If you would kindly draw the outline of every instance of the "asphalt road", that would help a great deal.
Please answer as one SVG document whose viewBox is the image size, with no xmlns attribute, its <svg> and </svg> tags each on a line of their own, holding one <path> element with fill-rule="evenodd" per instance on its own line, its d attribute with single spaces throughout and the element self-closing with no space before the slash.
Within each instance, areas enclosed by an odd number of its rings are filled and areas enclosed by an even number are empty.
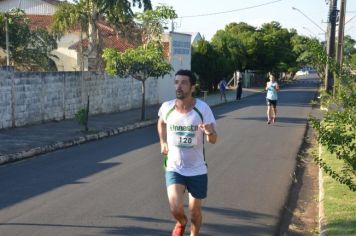
<svg viewBox="0 0 356 236">
<path fill-rule="evenodd" d="M 175 223 L 169 213 L 164 181 L 156 127 L 152 126 L 109 138 L 58 151 L 20 162 L 0 166 L 0 236 L 7 236 L 58 236 L 121 235 L 150 236 L 169 235 Z M 279 113 L 277 123 L 266 125 L 266 110 L 264 94 L 259 94 L 237 102 L 229 103 L 215 107 L 213 111 L 217 119 L 219 139 L 216 145 L 207 145 L 206 152 L 209 169 L 209 185 L 208 198 L 204 200 L 202 236 L 241 235 L 274 235 L 279 219 L 280 212 L 286 199 L 296 162 L 297 153 L 303 138 L 308 116 L 311 111 L 309 103 L 313 98 L 317 85 L 306 79 L 300 83 L 284 88 L 279 94 Z"/>
</svg>

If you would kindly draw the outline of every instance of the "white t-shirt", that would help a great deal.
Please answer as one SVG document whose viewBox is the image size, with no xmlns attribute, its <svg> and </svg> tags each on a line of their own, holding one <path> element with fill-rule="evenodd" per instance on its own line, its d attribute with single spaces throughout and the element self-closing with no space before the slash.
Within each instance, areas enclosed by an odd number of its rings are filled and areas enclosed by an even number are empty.
<svg viewBox="0 0 356 236">
<path fill-rule="evenodd" d="M 166 171 L 173 171 L 185 176 L 192 176 L 206 174 L 207 172 L 207 167 L 205 161 L 203 147 L 204 149 L 204 142 L 203 144 L 204 136 L 203 131 L 197 126 L 203 123 L 216 125 L 216 121 L 210 108 L 206 103 L 198 99 L 196 99 L 195 107 L 190 112 L 183 114 L 176 111 L 175 106 L 175 99 L 163 103 L 159 110 L 158 114 L 166 124 L 167 129 L 168 157 Z"/>
<path fill-rule="evenodd" d="M 270 100 L 277 100 L 278 98 L 277 94 L 277 90 L 276 87 L 278 86 L 277 82 L 274 81 L 273 83 L 269 82 L 267 82 L 267 94 L 266 98 Z"/>
</svg>

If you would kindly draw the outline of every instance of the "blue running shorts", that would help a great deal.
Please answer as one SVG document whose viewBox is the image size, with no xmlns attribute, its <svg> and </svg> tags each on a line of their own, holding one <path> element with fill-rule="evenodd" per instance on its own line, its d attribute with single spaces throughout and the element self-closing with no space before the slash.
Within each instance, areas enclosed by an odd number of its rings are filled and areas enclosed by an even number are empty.
<svg viewBox="0 0 356 236">
<path fill-rule="evenodd" d="M 194 176 L 184 176 L 179 174 L 179 173 L 171 171 L 166 171 L 165 174 L 166 181 L 166 185 L 167 187 L 173 184 L 180 184 L 185 186 L 188 191 L 194 198 L 198 199 L 202 199 L 206 198 L 207 194 L 207 189 L 208 179 L 207 174 L 200 175 Z"/>
</svg>

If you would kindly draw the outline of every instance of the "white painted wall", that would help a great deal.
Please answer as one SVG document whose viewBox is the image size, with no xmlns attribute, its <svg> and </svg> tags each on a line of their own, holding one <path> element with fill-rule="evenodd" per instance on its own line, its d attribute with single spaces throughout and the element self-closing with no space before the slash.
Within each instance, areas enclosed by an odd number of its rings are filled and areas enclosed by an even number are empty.
<svg viewBox="0 0 356 236">
<path fill-rule="evenodd" d="M 158 93 L 159 103 L 169 100 L 174 99 L 175 97 L 174 79 L 174 75 L 178 70 L 182 69 L 186 69 L 191 70 L 191 34 L 186 34 L 174 32 L 169 32 L 171 33 L 164 34 L 162 38 L 164 42 L 169 42 L 169 61 L 173 68 L 170 75 L 166 75 L 163 79 L 161 78 L 158 79 Z"/>
<path fill-rule="evenodd" d="M 74 33 L 69 33 L 65 35 L 57 42 L 58 44 L 58 48 L 51 53 L 59 57 L 59 59 L 54 59 L 56 63 L 59 72 L 60 71 L 76 71 L 80 70 L 80 65 L 78 59 L 78 54 L 76 50 L 69 49 L 69 47 L 80 40 L 79 32 L 72 32 Z"/>
</svg>

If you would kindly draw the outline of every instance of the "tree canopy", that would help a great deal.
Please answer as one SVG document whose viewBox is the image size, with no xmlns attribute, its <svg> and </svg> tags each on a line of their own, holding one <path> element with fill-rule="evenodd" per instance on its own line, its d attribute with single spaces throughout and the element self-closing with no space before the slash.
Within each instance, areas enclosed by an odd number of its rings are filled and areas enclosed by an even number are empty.
<svg viewBox="0 0 356 236">
<path fill-rule="evenodd" d="M 250 25 L 244 22 L 227 24 L 224 29 L 217 31 L 210 42 L 205 42 L 200 45 L 194 45 L 192 52 L 192 70 L 199 75 L 206 74 L 204 70 L 200 70 L 207 64 L 206 59 L 211 60 L 219 66 L 212 66 L 206 67 L 209 74 L 218 77 L 213 80 L 206 75 L 199 79 L 208 81 L 201 81 L 202 84 L 210 84 L 211 81 L 218 80 L 223 77 L 230 77 L 236 71 L 253 70 L 262 73 L 272 72 L 276 74 L 283 72 L 289 77 L 293 77 L 296 72 L 302 67 L 306 65 L 311 65 L 320 66 L 316 62 L 318 55 L 311 47 L 306 46 L 314 41 L 314 47 L 322 47 L 321 43 L 315 39 L 299 35 L 296 30 L 283 28 L 278 22 L 274 21 L 264 24 L 258 28 Z M 349 53 L 351 48 L 345 45 L 346 55 L 351 55 L 349 60 L 352 65 L 353 55 Z M 316 68 L 321 76 L 324 72 L 322 68 Z M 208 48 L 209 43 L 213 48 L 208 51 L 203 48 Z M 347 45 L 352 45 L 352 41 L 347 41 Z"/>
<path fill-rule="evenodd" d="M 210 90 L 213 86 L 211 85 L 218 85 L 219 81 L 223 75 L 225 70 L 224 65 L 227 65 L 224 63 L 220 63 L 223 58 L 219 55 L 213 46 L 207 41 L 205 39 L 198 41 L 193 50 L 191 62 L 191 67 L 192 71 L 193 71 L 199 75 L 198 82 L 199 88 L 205 90 Z"/>
<path fill-rule="evenodd" d="M 172 19 L 178 16 L 176 14 L 172 7 L 162 5 L 153 10 L 146 11 L 138 15 L 138 17 L 141 22 L 143 29 L 142 33 L 143 44 L 135 48 L 128 49 L 123 52 L 119 52 L 114 49 L 105 49 L 103 54 L 106 64 L 106 72 L 112 75 L 119 75 L 123 77 L 130 77 L 142 82 L 142 97 L 141 116 L 141 120 L 145 120 L 145 82 L 150 77 L 157 78 L 169 73 L 172 69 L 170 64 L 164 59 L 162 42 L 159 40 L 163 31 L 164 22 L 168 19 Z"/>
<path fill-rule="evenodd" d="M 55 37 L 49 33 L 44 29 L 38 29 L 30 30 L 29 25 L 29 20 L 21 9 L 14 9 L 5 13 L 0 13 L 0 48 L 6 51 L 6 39 L 5 41 L 6 34 L 5 21 L 8 21 L 9 49 L 9 54 L 10 64 L 20 71 L 56 71 L 57 69 L 53 59 L 57 57 L 50 53 L 57 48 L 57 43 Z M 5 64 L 5 59 L 2 59 L 2 63 Z"/>
</svg>

